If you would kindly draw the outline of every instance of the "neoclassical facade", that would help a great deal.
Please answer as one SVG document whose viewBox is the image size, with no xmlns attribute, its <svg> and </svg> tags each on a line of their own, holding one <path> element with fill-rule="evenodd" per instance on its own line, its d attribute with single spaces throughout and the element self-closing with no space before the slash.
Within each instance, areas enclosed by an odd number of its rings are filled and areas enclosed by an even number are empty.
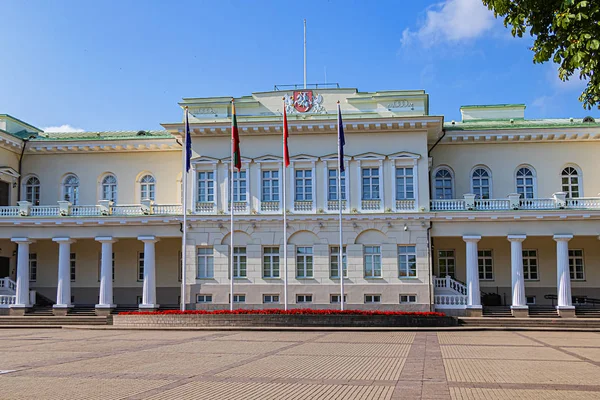
<svg viewBox="0 0 600 400">
<path fill-rule="evenodd" d="M 79 306 L 93 307 L 102 315 L 117 307 L 136 306 L 147 309 L 176 306 L 180 301 L 182 250 L 186 249 L 186 308 L 229 308 L 230 296 L 231 209 L 234 213 L 234 304 L 246 308 L 283 307 L 283 248 L 287 245 L 290 307 L 338 308 L 340 301 L 340 279 L 344 279 L 346 308 L 420 310 L 440 309 L 449 313 L 479 315 L 487 306 L 504 305 L 516 316 L 535 314 L 536 307 L 555 306 L 560 316 L 574 316 L 577 305 L 600 297 L 600 181 L 597 177 L 600 125 L 592 119 L 526 120 L 524 105 L 463 106 L 461 122 L 429 114 L 429 96 L 423 91 L 360 92 L 355 89 L 326 88 L 255 93 L 235 99 L 241 141 L 242 169 L 235 173 L 232 191 L 230 169 L 231 97 L 185 99 L 178 105 L 189 107 L 193 152 L 188 180 L 187 243 L 182 247 L 182 121 L 162 124 L 164 131 L 47 133 L 13 117 L 0 114 L 0 279 L 0 312 L 22 313 L 34 304 L 52 304 L 57 315 Z M 341 105 L 346 132 L 345 165 L 340 194 L 337 188 L 337 100 Z M 285 168 L 282 161 L 282 107 L 288 114 L 291 165 Z M 339 261 L 338 207 L 342 204 L 344 257 Z M 283 235 L 283 212 L 287 213 L 287 239 Z M 282 204 L 284 176 L 287 183 L 286 204 Z"/>
</svg>

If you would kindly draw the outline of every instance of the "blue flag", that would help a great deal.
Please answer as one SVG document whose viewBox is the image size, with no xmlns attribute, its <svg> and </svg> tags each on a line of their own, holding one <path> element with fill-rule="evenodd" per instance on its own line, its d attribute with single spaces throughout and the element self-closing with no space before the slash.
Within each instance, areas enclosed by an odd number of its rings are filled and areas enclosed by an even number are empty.
<svg viewBox="0 0 600 400">
<path fill-rule="evenodd" d="M 340 105 L 338 102 L 338 160 L 339 164 L 340 172 L 345 172 L 344 159 L 344 151 L 345 139 L 342 119 Z"/>
<path fill-rule="evenodd" d="M 191 143 L 191 138 L 188 117 L 188 110 L 186 107 L 185 118 L 185 140 L 186 162 L 186 172 L 189 172 L 191 165 L 192 150 Z"/>
</svg>

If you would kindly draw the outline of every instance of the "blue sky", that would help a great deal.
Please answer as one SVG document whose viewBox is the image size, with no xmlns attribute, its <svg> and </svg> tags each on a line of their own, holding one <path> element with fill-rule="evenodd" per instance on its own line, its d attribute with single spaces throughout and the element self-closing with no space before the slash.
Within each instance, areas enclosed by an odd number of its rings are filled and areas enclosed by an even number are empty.
<svg viewBox="0 0 600 400">
<path fill-rule="evenodd" d="M 526 118 L 535 118 L 599 116 L 597 111 L 585 111 L 577 101 L 583 82 L 560 83 L 554 65 L 533 65 L 530 50 L 531 39 L 517 39 L 476 0 L 360 1 L 343 0 L 263 1 L 240 0 L 196 1 L 122 0 L 92 1 L 3 0 L 0 34 L 0 113 L 8 113 L 42 128 L 69 125 L 66 129 L 107 130 L 161 129 L 158 123 L 180 121 L 182 113 L 176 103 L 183 97 L 238 96 L 273 89 L 273 84 L 302 83 L 302 20 L 306 17 L 308 26 L 308 83 L 327 80 L 364 91 L 411 89 L 425 89 L 430 95 L 430 113 L 460 120 L 459 106 L 466 104 L 527 103 Z"/>
</svg>

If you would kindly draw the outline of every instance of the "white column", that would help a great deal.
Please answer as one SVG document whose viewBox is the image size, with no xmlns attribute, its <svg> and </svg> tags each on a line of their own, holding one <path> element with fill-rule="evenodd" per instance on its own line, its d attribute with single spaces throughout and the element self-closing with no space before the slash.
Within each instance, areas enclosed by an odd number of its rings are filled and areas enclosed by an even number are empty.
<svg viewBox="0 0 600 400">
<path fill-rule="evenodd" d="M 418 159 L 414 159 L 413 176 L 414 202 L 415 200 L 415 211 L 418 212 L 420 208 L 419 205 L 419 188 L 420 190 L 418 171 Z"/>
<path fill-rule="evenodd" d="M 556 242 L 557 246 L 557 289 L 558 293 L 557 309 L 560 310 L 562 309 L 567 310 L 575 309 L 572 304 L 570 274 L 568 252 L 568 241 L 573 238 L 573 235 L 554 235 L 553 238 Z"/>
<path fill-rule="evenodd" d="M 383 212 L 385 211 L 385 202 L 386 198 L 385 193 L 385 180 L 384 165 L 384 161 L 382 158 L 379 162 L 380 180 L 379 178 L 380 194 L 380 211 Z"/>
<path fill-rule="evenodd" d="M 96 308 L 114 308 L 113 299 L 112 261 L 113 245 L 117 240 L 110 237 L 96 237 L 95 240 L 101 243 L 102 247 L 101 254 L 101 275 L 100 279 L 99 302 L 96 306 Z"/>
<path fill-rule="evenodd" d="M 463 239 L 466 243 L 466 261 L 467 293 L 467 308 L 481 309 L 479 278 L 478 257 L 478 242 L 481 238 L 481 236 L 475 235 L 471 235 L 467 236 L 463 236 Z"/>
<path fill-rule="evenodd" d="M 142 303 L 138 308 L 155 309 L 159 307 L 156 301 L 156 278 L 155 255 L 155 243 L 159 240 L 154 236 L 139 236 L 138 239 L 144 243 L 144 267 L 143 296 Z"/>
<path fill-rule="evenodd" d="M 13 308 L 26 308 L 31 306 L 29 296 L 29 250 L 30 244 L 34 243 L 34 241 L 27 238 L 12 238 L 11 241 L 17 243 L 18 247 L 18 260 L 16 282 L 16 303 L 10 307 Z"/>
<path fill-rule="evenodd" d="M 524 284 L 523 260 L 522 251 L 522 242 L 526 239 L 526 235 L 509 235 L 508 238 L 511 244 L 511 266 L 512 288 L 512 302 L 511 309 L 527 309 Z"/>
<path fill-rule="evenodd" d="M 69 308 L 72 306 L 71 301 L 71 291 L 70 268 L 70 244 L 76 242 L 68 237 L 59 237 L 51 239 L 59 244 L 58 273 L 58 278 L 56 303 L 52 308 Z"/>
<path fill-rule="evenodd" d="M 358 196 L 358 199 L 357 210 L 362 211 L 362 169 L 361 160 L 359 159 L 357 160 L 356 160 L 357 182 L 358 189 L 356 192 Z"/>
<path fill-rule="evenodd" d="M 323 160 L 322 162 L 323 166 L 323 197 L 322 208 L 325 213 L 329 212 L 328 207 L 328 199 L 329 191 L 328 193 L 329 187 L 329 180 L 328 169 L 329 171 L 328 165 L 328 161 Z"/>
</svg>

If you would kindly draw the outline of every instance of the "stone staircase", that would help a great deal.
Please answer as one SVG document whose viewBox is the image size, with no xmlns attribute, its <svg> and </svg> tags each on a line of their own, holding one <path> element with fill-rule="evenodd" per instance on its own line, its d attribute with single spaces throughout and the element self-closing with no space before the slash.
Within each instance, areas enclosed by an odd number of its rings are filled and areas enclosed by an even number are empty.
<svg viewBox="0 0 600 400">
<path fill-rule="evenodd" d="M 579 318 L 600 318 L 600 307 L 588 306 L 576 306 L 576 316 Z"/>
<path fill-rule="evenodd" d="M 478 318 L 458 317 L 459 325 L 463 327 L 484 327 L 507 328 L 537 328 L 592 329 L 600 329 L 600 319 L 582 318 L 492 318 L 486 317 Z"/>
<path fill-rule="evenodd" d="M 529 308 L 529 316 L 532 318 L 558 318 L 558 313 L 555 306 L 549 305 L 530 305 Z"/>
<path fill-rule="evenodd" d="M 512 318 L 513 316 L 511 311 L 510 306 L 484 306 L 482 310 L 483 314 L 483 317 L 506 318 Z"/>
</svg>

